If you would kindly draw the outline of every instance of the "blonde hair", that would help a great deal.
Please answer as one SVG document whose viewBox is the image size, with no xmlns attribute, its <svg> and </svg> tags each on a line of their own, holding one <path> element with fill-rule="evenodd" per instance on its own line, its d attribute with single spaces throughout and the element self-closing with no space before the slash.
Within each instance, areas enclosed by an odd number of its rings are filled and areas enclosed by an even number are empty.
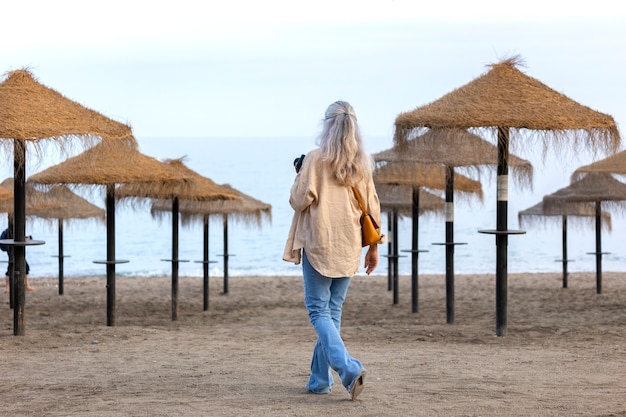
<svg viewBox="0 0 626 417">
<path fill-rule="evenodd" d="M 323 123 L 323 128 L 318 140 L 323 160 L 328 163 L 338 182 L 343 185 L 353 185 L 372 174 L 372 166 L 369 156 L 365 153 L 354 110 L 350 104 L 344 101 L 336 101 L 330 105 L 326 111 Z"/>
</svg>

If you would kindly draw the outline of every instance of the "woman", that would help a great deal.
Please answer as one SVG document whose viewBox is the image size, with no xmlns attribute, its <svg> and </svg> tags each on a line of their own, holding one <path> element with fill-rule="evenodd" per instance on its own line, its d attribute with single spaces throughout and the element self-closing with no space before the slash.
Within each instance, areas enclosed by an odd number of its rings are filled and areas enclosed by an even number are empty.
<svg viewBox="0 0 626 417">
<path fill-rule="evenodd" d="M 362 253 L 360 219 L 362 213 L 351 186 L 356 186 L 374 220 L 380 225 L 380 206 L 372 178 L 372 164 L 368 155 L 364 152 L 354 110 L 348 102 L 338 101 L 329 106 L 326 112 L 321 135 L 318 140 L 319 148 L 312 151 L 304 157 L 291 190 L 290 203 L 295 212 L 283 259 L 298 264 L 302 261 L 303 269 L 304 297 L 310 321 L 318 335 L 311 363 L 311 373 L 306 386 L 308 391 L 317 394 L 330 394 L 333 384 L 331 369 L 336 371 L 353 401 L 362 391 L 366 371 L 358 360 L 350 356 L 340 335 L 340 329 L 342 308 L 351 278 L 358 270 Z M 378 245 L 374 244 L 368 247 L 364 264 L 368 276 L 378 265 Z"/>
</svg>

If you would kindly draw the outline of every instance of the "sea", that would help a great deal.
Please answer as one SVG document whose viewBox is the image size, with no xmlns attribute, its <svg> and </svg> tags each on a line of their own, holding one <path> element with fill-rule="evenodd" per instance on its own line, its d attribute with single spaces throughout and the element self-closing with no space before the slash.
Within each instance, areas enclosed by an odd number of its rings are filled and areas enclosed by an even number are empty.
<svg viewBox="0 0 626 417">
<path fill-rule="evenodd" d="M 281 260 L 293 212 L 288 202 L 290 188 L 294 179 L 293 160 L 316 147 L 315 137 L 220 137 L 193 138 L 161 137 L 157 138 L 138 138 L 140 152 L 160 160 L 182 158 L 189 168 L 220 184 L 227 184 L 248 195 L 272 206 L 271 217 L 258 225 L 230 218 L 228 222 L 228 276 L 292 276 L 301 274 L 301 267 Z M 531 162 L 533 166 L 533 184 L 522 185 L 509 178 L 508 229 L 524 230 L 525 234 L 511 235 L 508 240 L 508 272 L 513 273 L 562 272 L 562 227 L 560 218 L 550 218 L 520 227 L 518 213 L 540 202 L 544 196 L 568 185 L 573 170 L 602 157 L 579 152 L 550 151 L 544 153 L 535 143 L 524 148 L 523 144 L 512 148 L 512 153 Z M 135 206 L 120 203 L 116 207 L 116 258 L 129 261 L 115 266 L 118 276 L 166 276 L 171 274 L 171 253 L 172 237 L 171 216 L 151 217 L 149 203 Z M 496 262 L 495 237 L 478 231 L 496 228 L 496 182 L 495 167 L 486 167 L 479 172 L 455 170 L 482 182 L 484 199 L 455 197 L 454 216 L 454 240 L 463 244 L 455 247 L 455 274 L 495 274 Z M 93 261 L 106 259 L 106 225 L 93 220 L 72 220 L 64 225 L 64 277 L 106 276 L 106 267 Z M 29 217 L 25 233 L 46 244 L 28 247 L 26 257 L 31 269 L 30 277 L 58 277 L 58 222 Z M 445 217 L 425 214 L 419 218 L 419 255 L 418 266 L 420 274 L 445 274 L 445 247 L 437 244 L 445 241 Z M 570 220 L 567 243 L 570 272 L 594 272 L 596 243 L 593 218 L 579 221 Z M 179 227 L 179 244 L 180 276 L 202 277 L 203 228 L 200 222 Z M 607 271 L 626 271 L 626 250 L 623 243 L 626 226 L 623 215 L 611 213 L 612 229 L 602 231 L 602 270 Z M 211 218 L 209 229 L 210 271 L 210 277 L 224 277 L 224 230 L 222 217 Z M 27 176 L 63 160 L 72 153 L 51 151 L 48 145 L 44 150 L 27 148 Z M 78 186 L 72 190 L 98 207 L 104 207 L 104 189 L 99 186 Z M 411 218 L 400 218 L 397 238 L 400 251 L 411 249 Z M 373 153 L 390 148 L 393 144 L 390 136 L 364 136 L 366 151 Z M 381 258 L 375 274 L 387 274 L 388 244 L 380 249 Z M 411 257 L 399 258 L 399 274 L 411 275 Z M 6 161 L 5 174 L 12 177 L 12 161 Z M 386 231 L 389 227 L 387 215 L 383 214 L 381 227 Z M 357 275 L 364 275 L 362 267 Z M 432 190 L 443 196 L 442 191 Z"/>
</svg>

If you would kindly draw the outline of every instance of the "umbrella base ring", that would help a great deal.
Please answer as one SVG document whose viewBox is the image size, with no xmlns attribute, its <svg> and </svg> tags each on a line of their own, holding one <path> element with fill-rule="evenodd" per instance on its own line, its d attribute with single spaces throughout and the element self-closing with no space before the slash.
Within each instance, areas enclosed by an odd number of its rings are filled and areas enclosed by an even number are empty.
<svg viewBox="0 0 626 417">
<path fill-rule="evenodd" d="M 115 260 L 111 261 L 105 260 L 96 260 L 92 262 L 98 264 L 115 264 L 128 263 L 131 261 L 127 260 Z"/>
<path fill-rule="evenodd" d="M 479 233 L 487 234 L 502 235 L 515 235 L 526 234 L 526 231 L 522 230 L 478 230 Z"/>
<path fill-rule="evenodd" d="M 15 241 L 12 239 L 2 239 L 1 241 L 0 239 L 0 244 L 10 246 L 32 246 L 41 245 L 45 244 L 45 241 L 39 240 L 32 240 L 32 239 L 25 241 Z"/>
</svg>

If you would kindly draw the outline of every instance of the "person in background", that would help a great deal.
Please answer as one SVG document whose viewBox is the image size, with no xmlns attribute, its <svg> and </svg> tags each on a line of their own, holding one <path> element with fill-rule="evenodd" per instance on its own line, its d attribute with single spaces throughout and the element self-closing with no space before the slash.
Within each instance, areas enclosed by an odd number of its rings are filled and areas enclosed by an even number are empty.
<svg viewBox="0 0 626 417">
<path fill-rule="evenodd" d="M 12 249 L 5 245 L 0 245 L 1 250 L 7 253 L 8 259 L 7 269 L 5 273 L 5 293 L 10 293 L 10 280 L 9 276 L 11 267 L 11 254 L 8 252 Z M 30 285 L 28 280 L 30 269 L 28 262 L 25 261 L 26 274 L 25 275 L 25 280 L 24 280 L 26 291 L 35 291 L 35 288 Z M 10 229 L 6 228 L 0 235 L 0 240 L 5 239 L 12 239 L 12 234 Z M 30 239 L 29 235 L 26 239 Z"/>
<path fill-rule="evenodd" d="M 363 390 L 366 371 L 361 362 L 350 355 L 340 335 L 342 309 L 351 278 L 358 271 L 362 253 L 360 219 L 362 212 L 351 187 L 356 186 L 374 220 L 380 225 L 380 205 L 372 177 L 373 162 L 364 151 L 355 113 L 353 107 L 345 101 L 337 101 L 329 106 L 325 114 L 322 131 L 318 139 L 319 148 L 294 161 L 297 174 L 291 189 L 289 203 L 295 211 L 285 249 L 283 260 L 298 264 L 302 261 L 303 275 L 304 299 L 310 321 L 317 334 L 306 389 L 313 394 L 329 394 L 334 383 L 331 368 L 338 374 L 351 399 L 355 400 Z M 378 245 L 382 240 L 369 246 L 364 261 L 365 272 L 369 275 L 378 266 Z"/>
</svg>

